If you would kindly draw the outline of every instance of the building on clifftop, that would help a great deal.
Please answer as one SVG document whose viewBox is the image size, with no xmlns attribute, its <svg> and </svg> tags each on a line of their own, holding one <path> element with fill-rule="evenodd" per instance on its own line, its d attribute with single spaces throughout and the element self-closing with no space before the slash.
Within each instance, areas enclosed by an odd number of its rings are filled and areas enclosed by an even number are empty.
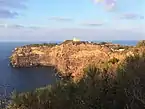
<svg viewBox="0 0 145 109">
<path fill-rule="evenodd" d="M 74 37 L 73 40 L 75 42 L 79 42 L 80 40 Z"/>
</svg>

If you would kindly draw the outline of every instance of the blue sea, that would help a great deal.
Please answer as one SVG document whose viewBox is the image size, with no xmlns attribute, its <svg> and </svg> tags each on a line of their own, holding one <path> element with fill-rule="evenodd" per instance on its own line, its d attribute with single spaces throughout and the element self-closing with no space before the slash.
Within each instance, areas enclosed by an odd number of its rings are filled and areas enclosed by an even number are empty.
<svg viewBox="0 0 145 109">
<path fill-rule="evenodd" d="M 0 94 L 1 96 L 4 92 L 4 89 L 7 89 L 7 93 L 9 94 L 14 90 L 21 92 L 33 90 L 36 88 L 38 88 L 51 84 L 55 83 L 57 79 L 55 75 L 55 73 L 53 69 L 51 68 L 46 68 L 48 67 L 42 68 L 25 68 L 21 69 L 13 68 L 9 65 L 9 56 L 11 56 L 12 52 L 12 50 L 16 47 L 25 45 L 29 44 L 33 44 L 30 42 L 0 42 Z M 124 45 L 136 45 L 137 41 L 108 41 L 110 42 L 119 44 Z M 99 41 L 94 41 L 97 42 L 101 42 Z M 36 42 L 34 43 L 38 43 L 40 42 Z"/>
<path fill-rule="evenodd" d="M 52 68 L 44 67 L 46 68 L 22 68 L 20 69 L 16 68 L 12 68 L 9 64 L 9 56 L 11 56 L 12 52 L 12 50 L 16 47 L 25 45 L 30 44 L 32 43 L 28 42 L 30 43 L 24 42 L 0 42 L 0 98 L 1 96 L 5 92 L 5 88 L 7 92 L 7 95 L 11 94 L 11 92 L 15 90 L 19 92 L 21 92 L 33 90 L 40 87 L 43 87 L 47 85 L 55 83 L 58 78 L 56 78 L 54 69 Z"/>
</svg>

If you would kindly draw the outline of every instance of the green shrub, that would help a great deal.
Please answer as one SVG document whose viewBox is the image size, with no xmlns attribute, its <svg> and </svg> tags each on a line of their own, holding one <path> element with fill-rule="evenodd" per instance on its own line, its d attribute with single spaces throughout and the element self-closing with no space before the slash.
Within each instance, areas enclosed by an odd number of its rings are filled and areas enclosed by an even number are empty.
<svg viewBox="0 0 145 109">
<path fill-rule="evenodd" d="M 145 80 L 145 54 L 143 53 L 141 54 L 135 54 L 135 56 L 133 56 L 127 57 L 125 63 L 122 65 L 120 67 L 117 72 L 117 79 L 116 77 L 117 83 L 119 87 L 118 89 L 122 91 L 120 92 L 123 92 L 126 99 L 126 106 L 130 107 L 128 108 L 137 109 L 144 109 L 145 107 L 145 96 L 144 98 L 145 90 L 145 84 L 144 86 Z"/>
<path fill-rule="evenodd" d="M 31 46 L 36 47 L 42 46 L 46 46 L 51 47 L 58 45 L 57 43 L 44 43 L 40 44 L 31 44 L 27 46 Z"/>
<path fill-rule="evenodd" d="M 108 44 L 108 42 L 101 42 L 98 44 L 103 45 Z"/>
<path fill-rule="evenodd" d="M 114 48 L 114 49 L 119 50 L 119 49 L 123 49 L 127 50 L 133 46 L 117 46 L 115 47 Z"/>
<path fill-rule="evenodd" d="M 138 47 L 145 46 L 145 40 L 142 40 L 138 42 L 136 46 Z"/>
<path fill-rule="evenodd" d="M 115 64 L 119 62 L 119 59 L 114 57 L 112 58 L 107 62 L 110 63 Z"/>
</svg>

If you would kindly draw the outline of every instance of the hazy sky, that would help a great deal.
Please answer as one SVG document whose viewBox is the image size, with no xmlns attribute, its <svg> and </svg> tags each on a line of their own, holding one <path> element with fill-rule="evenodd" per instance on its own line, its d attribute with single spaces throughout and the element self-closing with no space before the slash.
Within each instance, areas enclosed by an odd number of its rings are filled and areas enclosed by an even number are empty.
<svg viewBox="0 0 145 109">
<path fill-rule="evenodd" d="M 145 39 L 145 18 L 144 20 L 145 12 L 145 0 L 0 0 L 0 41 L 7 41 L 5 40 L 14 41 L 18 40 L 27 41 L 37 41 L 42 40 L 46 41 L 71 39 L 74 35 L 75 36 L 83 40 L 128 40 Z"/>
</svg>

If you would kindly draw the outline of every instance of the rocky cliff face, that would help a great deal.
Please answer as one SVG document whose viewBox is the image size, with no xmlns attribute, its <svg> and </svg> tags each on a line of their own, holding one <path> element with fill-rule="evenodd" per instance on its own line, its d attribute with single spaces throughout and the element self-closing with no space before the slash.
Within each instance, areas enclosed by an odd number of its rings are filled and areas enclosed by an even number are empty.
<svg viewBox="0 0 145 109">
<path fill-rule="evenodd" d="M 86 42 L 78 42 L 70 41 L 66 41 L 61 44 L 51 47 L 44 45 L 36 46 L 38 47 L 32 46 L 23 46 L 15 49 L 10 58 L 11 63 L 13 67 L 25 67 L 44 66 L 54 66 L 60 71 L 62 75 L 70 75 L 74 77 L 79 77 L 83 75 L 83 68 L 92 63 L 99 64 L 97 63 L 102 63 L 114 57 L 121 59 L 123 59 L 125 54 L 129 51 L 128 50 L 122 49 L 120 45 L 108 43 L 102 44 L 98 44 Z"/>
</svg>

